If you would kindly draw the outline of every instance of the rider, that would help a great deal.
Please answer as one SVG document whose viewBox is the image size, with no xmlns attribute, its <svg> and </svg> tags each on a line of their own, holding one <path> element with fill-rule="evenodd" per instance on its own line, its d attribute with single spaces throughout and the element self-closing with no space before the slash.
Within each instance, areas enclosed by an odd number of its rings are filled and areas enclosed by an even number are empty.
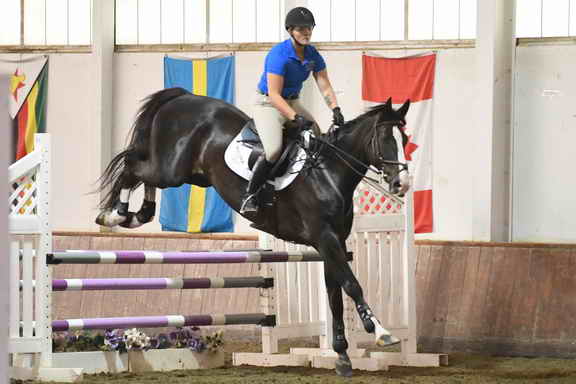
<svg viewBox="0 0 576 384">
<path fill-rule="evenodd" d="M 274 46 L 268 53 L 265 60 L 264 71 L 258 84 L 257 95 L 252 110 L 256 128 L 260 137 L 265 153 L 254 164 L 252 177 L 248 184 L 240 211 L 241 214 L 252 217 L 256 215 L 258 209 L 257 192 L 267 179 L 273 164 L 281 154 L 283 123 L 290 119 L 298 130 L 309 129 L 315 124 L 312 115 L 300 104 L 299 95 L 305 81 L 311 72 L 326 103 L 333 113 L 333 124 L 338 125 L 344 124 L 344 119 L 328 76 L 325 61 L 310 41 L 315 22 L 313 15 L 306 7 L 296 7 L 288 12 L 285 21 L 285 28 L 290 38 Z"/>
</svg>

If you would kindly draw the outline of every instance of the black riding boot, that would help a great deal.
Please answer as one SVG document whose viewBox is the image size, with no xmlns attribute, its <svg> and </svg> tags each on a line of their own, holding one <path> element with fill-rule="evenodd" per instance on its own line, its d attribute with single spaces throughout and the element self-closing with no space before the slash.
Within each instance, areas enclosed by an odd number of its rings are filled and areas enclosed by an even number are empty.
<svg viewBox="0 0 576 384">
<path fill-rule="evenodd" d="M 260 155 L 253 168 L 253 174 L 248 184 L 240 210 L 240 214 L 250 218 L 256 217 L 258 210 L 258 202 L 257 195 L 262 186 L 266 181 L 273 164 L 267 161 L 264 155 Z"/>
</svg>

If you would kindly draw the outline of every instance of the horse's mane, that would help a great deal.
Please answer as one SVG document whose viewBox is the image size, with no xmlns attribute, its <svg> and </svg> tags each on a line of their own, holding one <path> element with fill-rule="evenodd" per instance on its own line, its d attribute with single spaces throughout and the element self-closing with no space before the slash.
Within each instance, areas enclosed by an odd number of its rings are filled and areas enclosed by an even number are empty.
<svg viewBox="0 0 576 384">
<path fill-rule="evenodd" d="M 352 120 L 348 121 L 343 127 L 354 125 L 363 121 L 378 114 L 383 113 L 393 113 L 395 112 L 388 104 L 384 103 L 383 104 L 379 104 L 371 107 L 365 112 Z"/>
<path fill-rule="evenodd" d="M 346 122 L 345 124 L 337 129 L 331 133 L 326 134 L 322 135 L 323 138 L 332 144 L 337 141 L 338 133 L 343 132 L 347 129 L 360 123 L 380 113 L 387 112 L 395 112 L 388 104 L 382 103 L 368 108 L 368 110 L 355 118 Z"/>
</svg>

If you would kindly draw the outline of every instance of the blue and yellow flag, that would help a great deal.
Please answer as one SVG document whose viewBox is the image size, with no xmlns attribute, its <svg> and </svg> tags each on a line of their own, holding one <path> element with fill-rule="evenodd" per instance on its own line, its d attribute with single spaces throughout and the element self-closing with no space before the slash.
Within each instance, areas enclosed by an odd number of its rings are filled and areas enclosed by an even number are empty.
<svg viewBox="0 0 576 384">
<path fill-rule="evenodd" d="M 160 210 L 160 222 L 164 231 L 198 232 L 233 232 L 232 210 L 222 199 L 213 187 L 205 188 L 186 184 L 180 187 L 163 189 Z M 164 88 L 181 87 L 197 94 L 221 99 L 229 103 L 234 104 L 234 89 L 235 85 L 234 66 L 234 56 L 204 60 L 177 59 L 166 56 L 164 60 Z"/>
</svg>

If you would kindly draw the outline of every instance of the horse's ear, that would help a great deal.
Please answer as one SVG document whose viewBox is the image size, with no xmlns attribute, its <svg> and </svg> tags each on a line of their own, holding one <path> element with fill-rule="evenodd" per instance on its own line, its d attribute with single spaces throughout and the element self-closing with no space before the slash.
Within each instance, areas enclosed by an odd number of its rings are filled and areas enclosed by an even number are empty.
<svg viewBox="0 0 576 384">
<path fill-rule="evenodd" d="M 403 117 L 405 117 L 407 113 L 411 102 L 410 103 L 410 99 L 409 99 L 396 111 Z"/>
<path fill-rule="evenodd" d="M 386 108 L 389 110 L 393 109 L 392 108 L 392 97 L 389 97 L 385 104 Z"/>
</svg>

